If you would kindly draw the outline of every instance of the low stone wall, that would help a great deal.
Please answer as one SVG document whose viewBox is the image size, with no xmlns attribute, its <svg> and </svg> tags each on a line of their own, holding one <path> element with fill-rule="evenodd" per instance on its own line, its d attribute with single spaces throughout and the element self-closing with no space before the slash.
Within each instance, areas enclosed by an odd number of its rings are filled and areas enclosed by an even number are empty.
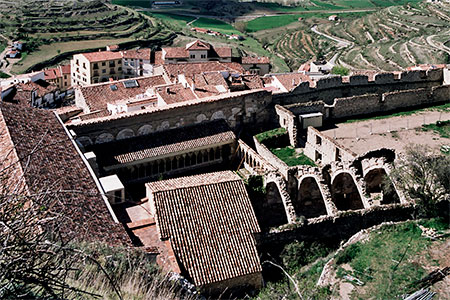
<svg viewBox="0 0 450 300">
<path fill-rule="evenodd" d="M 280 159 L 268 149 L 265 145 L 261 143 L 254 137 L 253 138 L 255 145 L 256 150 L 259 154 L 279 171 L 283 176 L 286 180 L 289 176 L 289 170 L 292 168 L 296 168 L 294 167 L 289 167 L 285 162 Z"/>
</svg>

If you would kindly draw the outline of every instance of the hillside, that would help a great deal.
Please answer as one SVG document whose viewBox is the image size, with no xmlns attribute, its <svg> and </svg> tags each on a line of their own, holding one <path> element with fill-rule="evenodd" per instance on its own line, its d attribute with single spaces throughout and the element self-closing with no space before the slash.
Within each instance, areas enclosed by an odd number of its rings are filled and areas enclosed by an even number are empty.
<svg viewBox="0 0 450 300">
<path fill-rule="evenodd" d="M 0 33 L 11 40 L 24 40 L 28 46 L 20 61 L 16 62 L 12 68 L 12 73 L 21 73 L 26 71 L 36 64 L 67 52 L 98 48 L 111 44 L 121 43 L 154 37 L 160 30 L 152 24 L 151 20 L 132 10 L 107 4 L 102 1 L 38 1 L 23 0 L 19 1 L 0 1 Z"/>
</svg>

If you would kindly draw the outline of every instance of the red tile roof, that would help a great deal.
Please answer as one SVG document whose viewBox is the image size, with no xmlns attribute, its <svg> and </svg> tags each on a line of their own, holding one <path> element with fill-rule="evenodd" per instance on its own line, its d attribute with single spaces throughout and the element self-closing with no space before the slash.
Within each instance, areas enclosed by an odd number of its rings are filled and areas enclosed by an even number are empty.
<svg viewBox="0 0 450 300">
<path fill-rule="evenodd" d="M 245 71 L 240 64 L 234 63 L 209 62 L 204 62 L 202 63 L 190 63 L 170 64 L 166 64 L 163 66 L 165 71 L 168 76 L 173 78 L 178 76 L 179 74 L 183 74 L 187 77 L 193 77 L 193 75 L 208 72 L 216 72 L 225 71 L 238 73 L 243 74 Z"/>
<path fill-rule="evenodd" d="M 276 77 L 285 88 L 289 91 L 291 91 L 301 84 L 303 82 L 308 82 L 312 83 L 313 81 L 309 76 L 301 73 L 287 73 L 285 74 L 281 74 L 273 75 L 273 77 Z"/>
<path fill-rule="evenodd" d="M 60 66 L 61 68 L 62 74 L 70 74 L 71 72 L 71 68 L 70 64 L 66 65 L 62 65 Z"/>
<path fill-rule="evenodd" d="M 188 101 L 191 100 L 196 99 L 196 97 L 190 88 L 185 88 L 183 85 L 179 84 L 175 84 L 177 85 L 172 85 L 164 87 L 157 88 L 157 93 L 159 94 L 166 104 L 171 104 L 175 103 Z"/>
<path fill-rule="evenodd" d="M 156 75 L 158 76 L 142 77 L 131 79 L 127 79 L 111 82 L 80 87 L 80 90 L 91 112 L 99 110 L 107 110 L 107 104 L 126 99 L 133 98 L 140 94 L 144 94 L 150 87 L 167 84 L 162 75 Z M 136 80 L 138 84 L 138 87 L 125 88 L 123 81 Z M 117 88 L 115 90 L 111 89 L 112 84 Z"/>
<path fill-rule="evenodd" d="M 44 71 L 45 80 L 53 80 L 61 77 L 62 76 L 59 68 L 53 68 L 45 70 Z"/>
<path fill-rule="evenodd" d="M 155 209 L 156 221 L 161 239 L 169 239 L 180 264 L 195 285 L 200 286 L 255 273 L 261 272 L 261 267 L 255 239 L 253 234 L 261 231 L 243 182 L 232 170 L 148 183 L 147 187 L 153 195 L 151 202 Z"/>
<path fill-rule="evenodd" d="M 58 120 L 53 112 L 2 102 L 0 106 L 0 118 L 5 121 L 0 123 L 0 131 L 8 133 L 2 137 L 9 135 L 10 142 L 14 145 L 14 154 L 20 160 L 16 163 L 24 170 L 24 180 L 30 193 L 40 193 L 44 191 L 49 194 L 41 205 L 62 215 L 57 224 L 53 222 L 46 227 L 51 233 L 60 232 L 64 238 L 72 239 L 105 242 L 111 244 L 130 244 L 129 238 L 122 226 L 114 222 L 102 197 L 90 173 L 62 125 Z M 0 151 L 4 151 L 2 146 Z"/>
<path fill-rule="evenodd" d="M 148 49 L 144 49 L 130 50 L 122 51 L 123 57 L 123 58 L 130 59 L 135 59 L 150 60 L 151 56 L 151 49 L 150 49 L 146 48 Z"/>
<path fill-rule="evenodd" d="M 210 44 L 199 40 L 194 41 L 186 45 L 186 50 L 209 50 L 213 47 Z"/>
<path fill-rule="evenodd" d="M 97 145 L 92 148 L 97 155 L 98 164 L 105 167 L 128 163 L 138 162 L 140 161 L 180 152 L 191 151 L 195 149 L 218 144 L 226 144 L 234 142 L 236 138 L 234 134 L 223 119 L 211 122 L 203 123 L 154 133 L 147 135 Z"/>
<path fill-rule="evenodd" d="M 259 57 L 245 56 L 247 57 L 242 57 L 242 64 L 269 64 L 270 62 L 269 58 L 267 57 Z"/>
<path fill-rule="evenodd" d="M 82 55 L 84 55 L 88 61 L 93 62 L 97 62 L 113 60 L 117 60 L 122 58 L 122 54 L 120 52 L 104 51 L 97 51 L 99 52 L 82 53 Z"/>
</svg>

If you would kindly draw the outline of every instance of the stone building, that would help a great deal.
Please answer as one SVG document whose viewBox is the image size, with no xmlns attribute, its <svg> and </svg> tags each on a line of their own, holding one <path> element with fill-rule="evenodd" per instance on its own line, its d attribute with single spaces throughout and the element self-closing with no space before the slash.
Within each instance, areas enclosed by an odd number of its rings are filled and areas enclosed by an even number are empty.
<svg viewBox="0 0 450 300">
<path fill-rule="evenodd" d="M 58 87 L 60 91 L 65 91 L 71 88 L 71 66 L 69 65 L 60 65 L 59 67 L 44 70 L 45 77 L 45 81 L 52 83 L 53 83 Z"/>
<path fill-rule="evenodd" d="M 243 68 L 253 74 L 262 75 L 268 74 L 270 70 L 270 62 L 268 57 L 256 57 L 249 56 L 245 57 L 241 57 L 241 64 Z"/>
<path fill-rule="evenodd" d="M 160 240 L 169 240 L 178 263 L 179 267 L 194 284 L 210 294 L 217 295 L 222 293 L 226 288 L 228 293 L 232 292 L 241 288 L 249 288 L 257 289 L 262 286 L 262 272 L 254 234 L 261 232 L 242 179 L 232 171 L 222 171 L 147 183 L 146 188 L 150 213 L 154 216 Z"/>
<path fill-rule="evenodd" d="M 185 47 L 179 47 L 163 48 L 161 55 L 164 64 L 178 63 L 183 62 L 189 62 L 194 63 L 212 61 L 227 62 L 231 62 L 232 56 L 232 51 L 230 47 L 220 47 L 214 48 L 211 44 L 198 40 L 188 43 Z"/>
<path fill-rule="evenodd" d="M 78 85 L 82 86 L 96 83 L 109 81 L 110 77 L 116 80 L 122 78 L 122 53 L 109 51 L 98 51 L 100 52 L 83 53 L 74 55 L 72 60 L 71 60 L 72 86 Z"/>
</svg>

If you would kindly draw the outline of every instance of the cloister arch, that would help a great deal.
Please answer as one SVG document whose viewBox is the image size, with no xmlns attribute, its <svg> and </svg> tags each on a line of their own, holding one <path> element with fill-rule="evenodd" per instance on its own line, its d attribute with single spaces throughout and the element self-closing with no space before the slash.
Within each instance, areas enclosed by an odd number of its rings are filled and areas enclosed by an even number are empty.
<svg viewBox="0 0 450 300">
<path fill-rule="evenodd" d="M 364 207 L 362 196 L 359 191 L 355 181 L 353 177 L 350 173 L 346 172 L 340 172 L 333 176 L 331 187 L 331 191 L 332 199 L 336 206 L 338 210 L 352 210 L 363 209 Z"/>
<path fill-rule="evenodd" d="M 110 133 L 103 133 L 98 136 L 97 137 L 95 141 L 96 144 L 104 143 L 109 142 L 114 140 L 114 136 Z"/>
<path fill-rule="evenodd" d="M 327 215 L 327 212 L 323 196 L 318 184 L 317 179 L 311 176 L 302 178 L 299 184 L 298 197 L 297 201 L 293 201 L 295 211 L 298 216 L 302 215 L 307 218 L 311 218 L 316 217 L 323 215 Z"/>
<path fill-rule="evenodd" d="M 263 210 L 263 224 L 267 227 L 277 226 L 282 225 L 288 223 L 286 212 L 281 196 L 279 189 L 275 182 L 268 182 L 266 185 L 266 201 Z"/>
<path fill-rule="evenodd" d="M 134 137 L 135 135 L 134 131 L 131 129 L 127 128 L 122 130 L 117 134 L 117 135 L 116 139 L 119 140 Z"/>
<path fill-rule="evenodd" d="M 400 203 L 400 199 L 391 181 L 387 179 L 387 174 L 384 168 L 374 168 L 369 170 L 364 177 L 366 184 L 366 189 L 373 199 L 377 195 L 375 194 L 379 194 L 380 198 L 380 204 L 387 204 Z"/>
</svg>

